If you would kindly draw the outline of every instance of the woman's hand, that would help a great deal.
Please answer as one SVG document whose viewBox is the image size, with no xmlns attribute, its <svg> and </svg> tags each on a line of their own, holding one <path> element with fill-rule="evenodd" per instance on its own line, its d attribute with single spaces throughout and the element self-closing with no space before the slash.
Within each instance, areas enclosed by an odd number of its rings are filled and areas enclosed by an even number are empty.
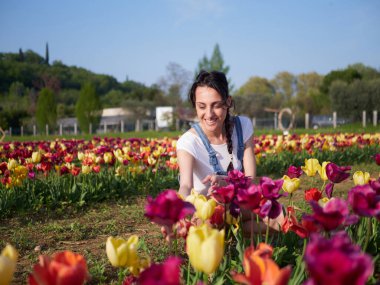
<svg viewBox="0 0 380 285">
<path fill-rule="evenodd" d="M 226 186 L 228 185 L 226 179 L 227 181 L 227 176 L 222 175 L 210 174 L 212 175 L 207 175 L 201 182 L 205 184 L 210 183 L 211 188 L 212 187 L 221 187 Z"/>
</svg>

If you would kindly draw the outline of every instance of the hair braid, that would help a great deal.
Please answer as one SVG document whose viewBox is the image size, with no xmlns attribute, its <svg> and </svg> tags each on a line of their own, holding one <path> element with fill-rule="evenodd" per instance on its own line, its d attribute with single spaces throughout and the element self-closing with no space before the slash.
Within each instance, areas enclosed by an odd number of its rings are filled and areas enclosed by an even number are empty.
<svg viewBox="0 0 380 285">
<path fill-rule="evenodd" d="M 234 169 L 233 164 L 232 156 L 233 154 L 232 131 L 233 133 L 233 122 L 230 117 L 229 110 L 228 108 L 227 110 L 227 114 L 225 120 L 225 127 L 227 143 L 227 148 L 229 153 L 231 157 L 231 160 L 228 166 L 227 171 L 230 171 Z"/>
</svg>

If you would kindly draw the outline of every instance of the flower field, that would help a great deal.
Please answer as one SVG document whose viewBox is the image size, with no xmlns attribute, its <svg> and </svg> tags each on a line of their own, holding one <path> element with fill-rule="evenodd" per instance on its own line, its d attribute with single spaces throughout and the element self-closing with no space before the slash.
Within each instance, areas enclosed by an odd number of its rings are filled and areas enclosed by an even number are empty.
<svg viewBox="0 0 380 285">
<path fill-rule="evenodd" d="M 255 138 L 255 152 L 258 164 L 258 177 L 252 185 L 241 172 L 231 171 L 227 180 L 228 186 L 214 189 L 211 199 L 195 193 L 183 200 L 174 189 L 178 189 L 178 167 L 176 161 L 176 138 L 145 139 L 95 138 L 89 140 L 66 140 L 0 143 L 0 250 L 0 284 L 8 284 L 13 277 L 15 284 L 107 284 L 375 284 L 380 277 L 380 228 L 380 134 L 364 134 L 344 133 L 339 134 L 295 135 L 268 135 Z M 285 220 L 274 230 L 266 225 L 283 214 Z M 267 224 L 259 223 L 263 218 Z"/>
</svg>

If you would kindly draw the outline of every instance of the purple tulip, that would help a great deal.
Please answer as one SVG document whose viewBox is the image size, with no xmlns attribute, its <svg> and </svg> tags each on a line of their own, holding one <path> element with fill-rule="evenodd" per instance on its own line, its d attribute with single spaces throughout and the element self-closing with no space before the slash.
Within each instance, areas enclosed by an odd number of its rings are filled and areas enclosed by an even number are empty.
<svg viewBox="0 0 380 285">
<path fill-rule="evenodd" d="M 361 216 L 369 217 L 373 216 L 380 220 L 380 197 L 372 187 L 368 184 L 364 185 L 359 185 L 354 187 L 349 191 L 348 196 L 348 201 L 352 208 L 355 213 Z"/>
<path fill-rule="evenodd" d="M 342 231 L 335 234 L 331 239 L 327 239 L 317 234 L 312 234 L 309 242 L 306 248 L 304 259 L 309 273 L 309 278 L 304 285 L 331 284 L 341 285 L 345 284 L 364 285 L 369 277 L 373 274 L 374 266 L 370 256 L 360 251 L 360 247 L 351 243 L 350 239 L 346 232 Z"/>
<path fill-rule="evenodd" d="M 271 219 L 275 219 L 280 215 L 282 211 L 282 207 L 280 203 L 276 200 L 266 199 L 262 200 L 265 201 L 261 206 L 260 211 L 259 209 L 259 214 L 261 218 L 267 217 Z"/>
<path fill-rule="evenodd" d="M 353 224 L 358 221 L 358 217 L 355 215 L 349 215 L 349 211 L 347 203 L 345 200 L 337 198 L 333 198 L 322 208 L 318 203 L 314 201 L 310 201 L 310 203 L 314 212 L 312 215 L 304 215 L 303 218 L 307 221 L 315 222 L 317 225 L 321 226 L 324 230 L 329 231 L 333 230 L 337 228 L 341 225 L 345 226 Z"/>
<path fill-rule="evenodd" d="M 332 197 L 332 193 L 334 188 L 334 183 L 328 183 L 326 186 L 325 190 L 326 194 L 329 199 Z"/>
<path fill-rule="evenodd" d="M 294 178 L 298 178 L 302 175 L 303 171 L 302 171 L 301 167 L 297 167 L 292 165 L 288 168 L 286 175 L 291 178 L 293 179 Z"/>
<path fill-rule="evenodd" d="M 237 196 L 237 202 L 240 206 L 242 208 L 252 211 L 260 207 L 260 203 L 262 195 L 261 192 L 261 187 L 258 185 L 253 184 L 247 189 L 244 188 L 238 189 Z"/>
<path fill-rule="evenodd" d="M 345 172 L 351 170 L 351 167 L 349 166 L 344 166 L 340 167 L 333 163 L 329 163 L 326 167 L 326 174 L 329 180 L 334 183 L 339 183 L 343 181 L 349 177 L 350 175 L 350 173 Z"/>
<path fill-rule="evenodd" d="M 160 193 L 154 200 L 150 195 L 147 199 L 147 203 L 145 207 L 145 216 L 149 218 L 152 221 L 158 224 L 163 226 L 167 226 L 171 227 L 175 223 L 189 215 L 192 215 L 195 211 L 194 207 L 190 202 L 186 202 L 179 198 L 177 192 L 173 190 L 168 189 Z"/>
<path fill-rule="evenodd" d="M 283 180 L 281 179 L 273 181 L 271 178 L 267 177 L 261 177 L 260 181 L 260 185 L 262 190 L 262 194 L 265 198 L 270 199 L 277 199 L 281 197 L 282 196 L 286 196 L 287 192 L 285 195 L 279 194 L 279 192 L 281 189 L 283 184 Z"/>
</svg>

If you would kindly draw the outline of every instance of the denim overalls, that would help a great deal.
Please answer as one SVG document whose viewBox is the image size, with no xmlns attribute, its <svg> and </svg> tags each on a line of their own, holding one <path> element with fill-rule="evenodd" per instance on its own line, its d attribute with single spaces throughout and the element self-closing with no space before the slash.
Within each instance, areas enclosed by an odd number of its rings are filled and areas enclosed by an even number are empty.
<svg viewBox="0 0 380 285">
<path fill-rule="evenodd" d="M 215 150 L 211 146 L 209 141 L 197 122 L 196 124 L 192 124 L 192 126 L 196 131 L 201 139 L 209 155 L 209 158 L 210 166 L 211 164 L 216 175 L 227 175 L 227 172 L 222 169 L 217 159 Z M 244 145 L 243 138 L 242 129 L 240 120 L 238 116 L 234 116 L 236 117 L 233 117 L 234 123 L 236 130 L 238 142 L 237 158 L 241 163 L 241 168 L 237 170 L 241 171 L 243 166 Z"/>
</svg>

